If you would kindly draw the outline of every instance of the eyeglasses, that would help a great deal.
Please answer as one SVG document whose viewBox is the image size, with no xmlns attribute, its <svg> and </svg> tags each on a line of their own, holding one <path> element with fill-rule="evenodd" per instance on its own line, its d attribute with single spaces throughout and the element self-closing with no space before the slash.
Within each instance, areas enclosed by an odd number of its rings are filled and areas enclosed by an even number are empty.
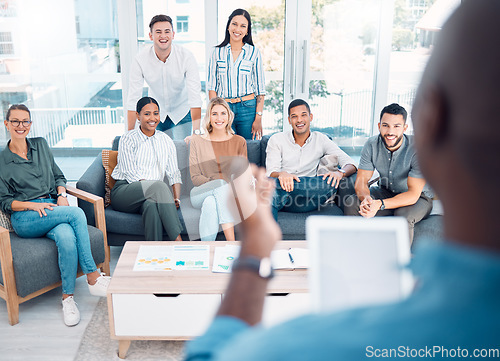
<svg viewBox="0 0 500 361">
<path fill-rule="evenodd" d="M 31 119 L 30 121 L 8 120 L 14 127 L 18 127 L 21 123 L 25 128 L 29 127 L 32 123 Z"/>
</svg>

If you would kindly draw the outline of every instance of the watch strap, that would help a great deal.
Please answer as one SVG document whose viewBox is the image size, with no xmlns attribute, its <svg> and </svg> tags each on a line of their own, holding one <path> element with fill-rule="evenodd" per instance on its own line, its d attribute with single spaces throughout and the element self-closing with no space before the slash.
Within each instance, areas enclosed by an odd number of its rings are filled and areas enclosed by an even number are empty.
<svg viewBox="0 0 500 361">
<path fill-rule="evenodd" d="M 247 256 L 238 258 L 233 264 L 232 269 L 233 271 L 240 270 L 247 270 L 251 271 L 255 273 L 259 276 L 264 279 L 270 279 L 274 277 L 274 272 L 271 263 L 270 258 L 261 258 L 250 256 Z"/>
<path fill-rule="evenodd" d="M 378 199 L 381 201 L 381 205 L 379 209 L 380 210 L 384 210 L 385 208 L 385 204 L 383 199 Z"/>
</svg>

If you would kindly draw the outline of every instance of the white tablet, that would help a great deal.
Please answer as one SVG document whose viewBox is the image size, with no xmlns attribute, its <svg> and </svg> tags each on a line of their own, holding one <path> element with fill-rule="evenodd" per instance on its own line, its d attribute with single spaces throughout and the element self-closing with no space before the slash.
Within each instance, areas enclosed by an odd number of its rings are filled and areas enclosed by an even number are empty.
<svg viewBox="0 0 500 361">
<path fill-rule="evenodd" d="M 410 271 L 404 267 L 410 262 L 410 246 L 407 220 L 399 217 L 378 217 L 367 219 L 361 217 L 311 216 L 306 219 L 306 232 L 311 258 L 309 273 L 309 282 L 313 311 L 320 312 L 393 302 L 404 299 L 412 292 L 414 282 Z"/>
</svg>

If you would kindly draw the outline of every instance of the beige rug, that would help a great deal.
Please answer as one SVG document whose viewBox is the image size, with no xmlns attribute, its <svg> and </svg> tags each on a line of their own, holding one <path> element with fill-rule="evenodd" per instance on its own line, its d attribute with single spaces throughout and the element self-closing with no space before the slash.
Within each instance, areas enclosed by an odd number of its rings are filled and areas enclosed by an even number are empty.
<svg viewBox="0 0 500 361">
<path fill-rule="evenodd" d="M 75 361 L 89 361 L 120 360 L 117 355 L 118 347 L 118 341 L 110 338 L 108 313 L 106 299 L 102 297 L 98 303 L 91 319 L 84 333 Z M 132 341 L 125 360 L 156 361 L 154 360 L 171 361 L 182 360 L 184 343 L 183 341 Z"/>
</svg>

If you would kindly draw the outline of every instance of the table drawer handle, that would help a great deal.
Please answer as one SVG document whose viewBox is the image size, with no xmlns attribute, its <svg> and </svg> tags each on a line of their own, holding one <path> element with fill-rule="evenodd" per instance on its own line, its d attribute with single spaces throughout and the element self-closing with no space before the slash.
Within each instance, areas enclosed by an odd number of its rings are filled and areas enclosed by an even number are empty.
<svg viewBox="0 0 500 361">
<path fill-rule="evenodd" d="M 180 296 L 180 294 L 168 294 L 158 293 L 154 293 L 152 294 L 156 297 L 167 297 L 174 298 Z"/>
<path fill-rule="evenodd" d="M 289 295 L 291 293 L 269 293 L 266 295 L 271 296 L 280 296 L 285 297 Z"/>
</svg>

